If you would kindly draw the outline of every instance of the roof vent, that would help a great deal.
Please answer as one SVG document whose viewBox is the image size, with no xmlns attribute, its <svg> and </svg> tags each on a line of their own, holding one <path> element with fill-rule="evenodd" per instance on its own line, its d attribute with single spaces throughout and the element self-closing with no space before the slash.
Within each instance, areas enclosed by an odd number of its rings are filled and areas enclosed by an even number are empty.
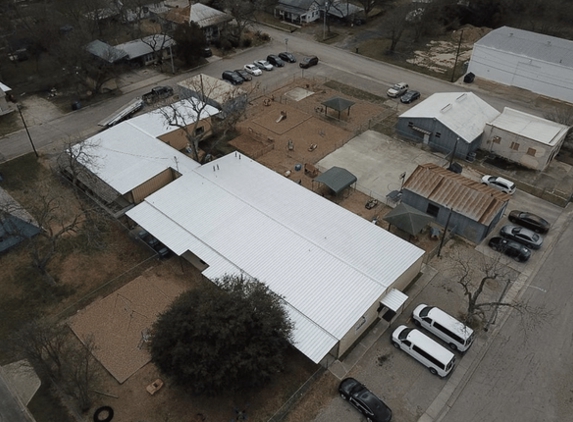
<svg viewBox="0 0 573 422">
<path fill-rule="evenodd" d="M 441 113 L 445 113 L 446 112 L 452 108 L 452 104 L 450 103 L 443 107 L 440 111 Z"/>
<path fill-rule="evenodd" d="M 509 36 L 512 37 L 514 35 L 512 31 L 510 34 L 509 32 Z"/>
<path fill-rule="evenodd" d="M 462 101 L 467 98 L 467 93 L 464 93 L 462 94 L 456 98 L 457 103 L 458 102 Z"/>
<path fill-rule="evenodd" d="M 547 45 L 551 46 L 549 45 L 551 45 L 551 41 L 547 41 Z"/>
</svg>

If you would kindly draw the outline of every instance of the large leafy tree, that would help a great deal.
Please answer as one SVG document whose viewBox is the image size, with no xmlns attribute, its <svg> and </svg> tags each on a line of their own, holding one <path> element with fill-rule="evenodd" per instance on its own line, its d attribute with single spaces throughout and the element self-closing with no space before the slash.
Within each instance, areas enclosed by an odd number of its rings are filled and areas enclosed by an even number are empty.
<svg viewBox="0 0 573 422">
<path fill-rule="evenodd" d="M 178 25 L 174 33 L 173 37 L 176 43 L 179 56 L 187 65 L 196 64 L 202 56 L 204 48 L 208 45 L 204 34 L 200 27 L 195 23 L 191 21 L 190 25 Z"/>
<path fill-rule="evenodd" d="M 263 283 L 255 279 L 246 279 L 240 276 L 227 276 L 211 284 L 185 292 L 175 300 L 169 309 L 160 315 L 153 327 L 150 349 L 152 360 L 162 372 L 179 385 L 190 388 L 195 392 L 215 395 L 223 392 L 260 387 L 269 381 L 273 375 L 283 368 L 284 354 L 288 346 L 293 326 L 283 306 L 282 300 Z"/>
</svg>

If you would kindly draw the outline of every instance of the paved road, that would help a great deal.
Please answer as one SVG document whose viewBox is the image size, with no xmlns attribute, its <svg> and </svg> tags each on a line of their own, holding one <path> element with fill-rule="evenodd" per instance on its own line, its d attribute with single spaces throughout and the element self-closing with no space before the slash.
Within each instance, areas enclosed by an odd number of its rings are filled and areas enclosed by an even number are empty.
<svg viewBox="0 0 573 422">
<path fill-rule="evenodd" d="M 265 27 L 261 29 L 270 34 L 273 40 L 266 45 L 243 51 L 188 73 L 174 77 L 168 74 L 157 76 L 149 80 L 149 84 L 167 84 L 175 86 L 177 82 L 201 72 L 218 78 L 224 70 L 235 69 L 271 54 L 287 49 L 299 56 L 314 54 L 320 56 L 321 62 L 318 66 L 303 71 L 296 65 L 288 65 L 284 68 L 273 70 L 254 80 L 260 84 L 259 92 L 267 92 L 301 76 L 315 78 L 320 81 L 334 79 L 383 97 L 389 86 L 398 81 L 406 81 L 413 87 L 421 91 L 423 98 L 435 92 L 474 90 L 482 98 L 500 111 L 507 106 L 535 114 L 542 114 L 543 110 L 533 110 L 530 103 L 523 103 L 511 98 L 479 91 L 475 85 L 458 85 L 366 58 L 348 51 L 309 40 L 308 36 L 300 37 L 295 33 L 287 33 L 271 28 Z M 99 129 L 97 123 L 134 98 L 141 95 L 150 88 L 141 82 L 137 89 L 108 101 L 79 110 L 50 121 L 46 121 L 29 127 L 30 135 L 37 149 L 44 152 L 58 152 L 66 142 L 77 141 L 97 133 Z M 23 129 L 10 135 L 0 138 L 0 162 L 33 151 L 26 133 Z"/>
<path fill-rule="evenodd" d="M 522 297 L 532 306 L 544 306 L 554 311 L 553 318 L 538 330 L 524 335 L 518 316 L 513 313 L 495 339 L 451 409 L 440 421 L 445 422 L 519 421 L 524 422 L 560 422 L 573 420 L 573 340 L 571 324 L 573 320 L 573 292 L 571 251 L 573 247 L 573 225 L 569 225 L 562 233 L 553 250 Z"/>
</svg>

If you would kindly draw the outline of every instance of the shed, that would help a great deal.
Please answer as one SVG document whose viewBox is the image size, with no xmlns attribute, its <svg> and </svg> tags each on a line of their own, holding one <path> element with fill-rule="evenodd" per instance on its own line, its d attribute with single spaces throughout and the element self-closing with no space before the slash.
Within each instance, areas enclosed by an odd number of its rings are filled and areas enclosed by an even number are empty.
<svg viewBox="0 0 573 422">
<path fill-rule="evenodd" d="M 486 125 L 481 149 L 485 150 L 517 164 L 535 170 L 544 171 L 559 151 L 570 128 L 564 125 L 506 107 L 500 115 Z"/>
<path fill-rule="evenodd" d="M 402 186 L 402 203 L 409 205 L 435 218 L 438 224 L 467 239 L 479 244 L 494 228 L 501 219 L 509 201 L 510 195 L 450 171 L 430 162 L 429 164 L 419 165 Z"/>
<path fill-rule="evenodd" d="M 538 33 L 510 27 L 504 26 L 490 32 L 474 44 L 468 70 L 478 77 L 506 85 L 522 88 L 545 96 L 562 100 L 573 103 L 573 41 Z"/>
<path fill-rule="evenodd" d="M 315 363 L 326 362 L 343 355 L 379 317 L 380 302 L 391 289 L 403 290 L 417 275 L 421 267 L 424 251 L 256 162 L 237 153 L 231 153 L 200 167 L 169 184 L 126 213 L 130 218 L 174 252 L 197 266 L 208 279 L 217 279 L 226 274 L 241 274 L 261 280 L 284 299 L 286 309 L 294 324 L 293 345 Z"/>
<path fill-rule="evenodd" d="M 335 166 L 323 173 L 313 180 L 314 181 L 324 184 L 337 195 L 338 195 L 345 189 L 353 184 L 357 183 L 357 178 L 351 173 L 346 169 Z"/>
<path fill-rule="evenodd" d="M 449 92 L 445 93 L 436 93 L 399 116 L 395 130 L 402 136 L 416 142 L 421 142 L 437 151 L 448 155 L 454 153 L 456 157 L 464 159 L 469 158 L 480 147 L 485 124 L 497 117 L 500 113 L 472 92 Z"/>
</svg>

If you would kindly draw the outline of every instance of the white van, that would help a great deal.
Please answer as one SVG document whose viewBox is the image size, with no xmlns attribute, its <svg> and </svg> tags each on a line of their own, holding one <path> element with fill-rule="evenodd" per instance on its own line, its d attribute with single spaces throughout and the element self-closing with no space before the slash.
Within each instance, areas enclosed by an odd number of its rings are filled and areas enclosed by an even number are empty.
<svg viewBox="0 0 573 422">
<path fill-rule="evenodd" d="M 473 342 L 475 337 L 473 330 L 442 310 L 434 306 L 429 306 L 425 304 L 420 304 L 413 310 L 413 319 L 415 324 L 422 327 L 447 343 L 451 349 L 463 352 L 467 351 Z"/>
<path fill-rule="evenodd" d="M 401 349 L 429 368 L 430 372 L 435 375 L 442 377 L 449 375 L 455 366 L 455 355 L 450 351 L 416 329 L 409 328 L 404 325 L 400 325 L 392 334 L 392 342 L 395 347 Z"/>
</svg>

